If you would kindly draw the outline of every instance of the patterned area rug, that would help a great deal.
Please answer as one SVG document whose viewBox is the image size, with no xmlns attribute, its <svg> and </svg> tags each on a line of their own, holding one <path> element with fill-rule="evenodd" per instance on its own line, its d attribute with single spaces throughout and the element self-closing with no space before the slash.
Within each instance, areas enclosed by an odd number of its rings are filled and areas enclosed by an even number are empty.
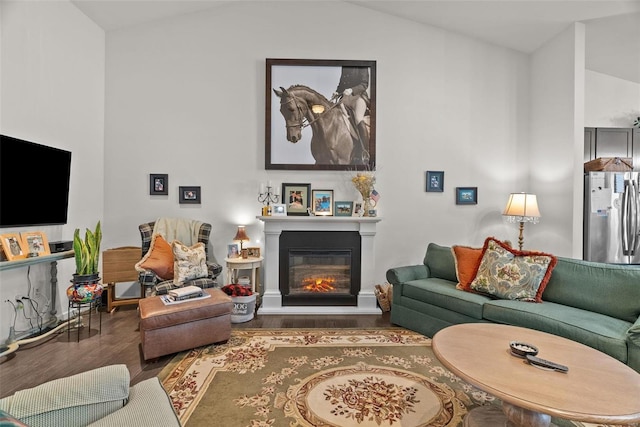
<svg viewBox="0 0 640 427">
<path fill-rule="evenodd" d="M 160 375 L 164 387 L 168 391 L 182 424 L 190 427 L 211 425 L 247 427 L 300 426 L 398 426 L 407 427 L 430 426 L 460 426 L 468 411 L 479 405 L 501 405 L 499 400 L 466 383 L 442 367 L 431 351 L 431 340 L 417 333 L 400 328 L 366 329 L 234 329 L 230 340 L 226 344 L 206 346 L 178 354 Z M 552 419 L 557 426 L 595 426 L 591 424 L 574 423 L 564 420 Z"/>
</svg>

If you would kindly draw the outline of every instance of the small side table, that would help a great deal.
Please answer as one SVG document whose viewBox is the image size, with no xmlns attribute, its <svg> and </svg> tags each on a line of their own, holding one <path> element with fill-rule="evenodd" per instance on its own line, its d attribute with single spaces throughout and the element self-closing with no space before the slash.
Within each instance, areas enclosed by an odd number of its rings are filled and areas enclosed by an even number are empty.
<svg viewBox="0 0 640 427">
<path fill-rule="evenodd" d="M 88 316 L 89 314 L 88 329 L 88 335 L 90 338 L 91 332 L 91 320 L 92 312 L 95 308 L 99 314 L 99 334 L 101 334 L 101 317 L 102 313 L 99 309 L 102 302 L 101 297 L 97 297 L 90 301 L 86 302 L 78 302 L 69 300 L 68 309 L 67 330 L 69 339 L 70 339 L 71 327 L 71 323 L 73 319 L 71 317 L 71 312 L 74 308 L 78 310 L 76 325 L 77 331 L 77 342 L 81 341 L 80 340 L 80 329 L 82 325 L 81 312 L 83 306 L 89 306 Z"/>
<path fill-rule="evenodd" d="M 225 258 L 227 270 L 227 280 L 231 283 L 237 283 L 239 270 L 251 270 L 251 288 L 254 293 L 259 289 L 259 270 L 262 265 L 263 257 L 255 257 L 243 258 L 237 257 L 239 258 Z"/>
</svg>

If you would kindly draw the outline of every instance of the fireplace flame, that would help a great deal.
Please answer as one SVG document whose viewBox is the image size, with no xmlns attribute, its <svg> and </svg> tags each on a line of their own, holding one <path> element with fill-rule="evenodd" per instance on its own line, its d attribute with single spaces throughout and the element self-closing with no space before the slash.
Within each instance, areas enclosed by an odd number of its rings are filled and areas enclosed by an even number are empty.
<svg viewBox="0 0 640 427">
<path fill-rule="evenodd" d="M 302 289 L 306 291 L 313 292 L 317 292 L 321 293 L 334 291 L 336 288 L 332 285 L 337 281 L 333 278 L 329 277 L 321 277 L 317 278 L 306 278 L 302 280 Z"/>
</svg>

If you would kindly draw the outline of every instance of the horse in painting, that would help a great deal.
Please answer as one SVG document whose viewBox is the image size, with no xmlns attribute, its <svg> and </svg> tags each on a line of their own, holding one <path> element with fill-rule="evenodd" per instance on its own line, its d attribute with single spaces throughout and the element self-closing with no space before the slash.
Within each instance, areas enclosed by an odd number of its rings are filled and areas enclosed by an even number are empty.
<svg viewBox="0 0 640 427">
<path fill-rule="evenodd" d="M 304 85 L 294 85 L 286 89 L 282 87 L 278 90 L 274 89 L 274 93 L 280 98 L 280 111 L 285 120 L 287 140 L 293 143 L 300 141 L 303 127 L 310 126 L 312 130 L 311 145 L 311 152 L 317 164 L 335 165 L 364 164 L 363 155 L 357 134 L 348 123 L 348 119 L 338 104 L 330 101 L 320 93 Z"/>
</svg>

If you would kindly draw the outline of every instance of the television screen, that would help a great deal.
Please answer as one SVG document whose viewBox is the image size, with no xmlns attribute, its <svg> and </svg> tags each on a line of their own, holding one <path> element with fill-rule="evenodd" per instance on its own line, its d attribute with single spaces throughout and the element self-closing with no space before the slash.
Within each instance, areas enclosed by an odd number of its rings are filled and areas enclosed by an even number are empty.
<svg viewBox="0 0 640 427">
<path fill-rule="evenodd" d="M 54 225 L 67 223 L 67 217 L 71 163 L 71 152 L 27 141 L 4 135 L 0 135 L 0 228 L 40 225 Z"/>
</svg>

